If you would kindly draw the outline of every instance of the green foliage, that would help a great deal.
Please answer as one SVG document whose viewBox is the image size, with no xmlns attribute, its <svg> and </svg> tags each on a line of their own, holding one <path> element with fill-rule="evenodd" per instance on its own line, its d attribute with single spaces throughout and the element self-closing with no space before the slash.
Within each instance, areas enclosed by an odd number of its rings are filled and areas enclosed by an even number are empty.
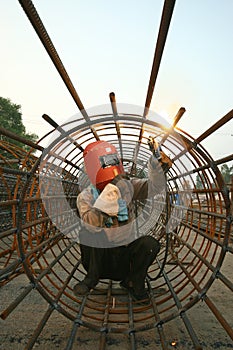
<svg viewBox="0 0 233 350">
<path fill-rule="evenodd" d="M 230 184 L 231 182 L 231 178 L 233 175 L 233 166 L 229 167 L 227 164 L 223 164 L 221 167 L 221 173 L 223 177 L 224 181 L 226 184 Z"/>
<path fill-rule="evenodd" d="M 196 188 L 199 189 L 203 189 L 206 182 L 204 177 L 203 174 L 198 174 L 196 177 Z"/>
<path fill-rule="evenodd" d="M 10 99 L 6 98 L 0 97 L 0 126 L 16 134 L 33 142 L 35 142 L 38 138 L 37 134 L 31 133 L 27 133 L 26 130 L 25 126 L 23 124 L 22 119 L 21 106 L 16 104 L 12 103 Z M 25 150 L 29 150 L 30 147 L 16 140 L 14 140 L 3 135 L 0 135 L 0 139 L 3 140 L 13 143 L 22 148 Z"/>
<path fill-rule="evenodd" d="M 233 175 L 233 166 L 230 166 L 230 168 L 227 164 L 223 164 L 220 170 L 223 177 L 224 181 L 227 185 L 230 185 L 231 183 L 231 179 Z M 196 188 L 198 189 L 202 189 L 205 187 L 206 181 L 203 175 L 204 174 L 198 174 L 196 177 Z M 213 186 L 214 188 L 214 185 Z"/>
</svg>

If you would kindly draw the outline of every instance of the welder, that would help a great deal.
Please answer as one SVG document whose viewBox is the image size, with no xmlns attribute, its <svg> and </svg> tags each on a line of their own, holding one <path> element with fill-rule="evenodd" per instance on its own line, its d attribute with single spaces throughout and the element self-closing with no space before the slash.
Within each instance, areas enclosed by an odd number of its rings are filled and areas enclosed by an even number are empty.
<svg viewBox="0 0 233 350">
<path fill-rule="evenodd" d="M 98 284 L 100 279 L 109 279 L 120 281 L 120 286 L 128 290 L 133 300 L 141 302 L 149 300 L 145 282 L 148 269 L 155 259 L 160 249 L 159 241 L 145 232 L 141 235 L 137 231 L 135 208 L 136 202 L 149 200 L 158 194 L 164 193 L 166 186 L 165 173 L 164 169 L 169 169 L 172 165 L 170 160 L 156 143 L 149 140 L 149 144 L 152 151 L 152 154 L 148 162 L 148 178 L 129 177 L 125 172 L 122 162 L 115 146 L 106 141 L 96 141 L 88 144 L 83 153 L 85 170 L 91 183 L 77 196 L 77 206 L 83 228 L 80 233 L 80 246 L 82 263 L 87 273 L 84 279 L 73 287 L 73 291 L 76 296 L 85 295 Z"/>
</svg>

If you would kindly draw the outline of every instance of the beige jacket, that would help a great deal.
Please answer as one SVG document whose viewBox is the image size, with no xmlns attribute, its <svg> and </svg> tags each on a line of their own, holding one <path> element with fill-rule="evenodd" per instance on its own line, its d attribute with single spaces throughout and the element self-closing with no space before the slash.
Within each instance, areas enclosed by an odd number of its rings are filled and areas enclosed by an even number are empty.
<svg viewBox="0 0 233 350">
<path fill-rule="evenodd" d="M 104 230 L 110 242 L 115 242 L 117 245 L 122 244 L 126 244 L 135 239 L 136 231 L 136 226 L 135 204 L 141 201 L 145 204 L 145 201 L 151 201 L 152 198 L 158 194 L 165 191 L 166 182 L 164 174 L 157 160 L 152 156 L 148 166 L 148 179 L 140 179 L 136 178 L 128 179 L 121 179 L 116 183 L 112 182 L 120 189 L 122 199 L 126 200 L 128 212 L 128 220 L 123 222 L 118 222 L 117 217 L 112 217 L 112 223 L 111 227 L 108 227 L 109 216 L 108 215 L 93 207 L 95 200 L 92 192 L 92 188 L 90 185 L 80 193 L 77 198 L 77 206 L 82 223 L 88 231 L 98 234 L 98 232 Z M 140 206 L 137 205 L 137 210 L 140 216 Z"/>
</svg>

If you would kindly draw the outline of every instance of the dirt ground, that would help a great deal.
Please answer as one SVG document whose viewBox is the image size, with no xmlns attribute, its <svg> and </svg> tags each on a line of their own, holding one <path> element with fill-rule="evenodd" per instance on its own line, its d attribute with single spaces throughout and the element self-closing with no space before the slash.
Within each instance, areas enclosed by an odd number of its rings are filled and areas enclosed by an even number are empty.
<svg viewBox="0 0 233 350">
<path fill-rule="evenodd" d="M 0 350 L 19 350 L 24 349 L 40 321 L 44 316 L 45 312 L 48 308 L 48 304 L 42 296 L 34 289 L 15 309 L 5 320 L 0 319 Z M 211 350 L 216 349 L 220 350 L 233 349 L 233 342 L 211 312 L 204 301 L 193 306 L 187 314 L 202 346 L 203 350 Z M 35 343 L 33 349 L 49 350 L 68 349 L 67 345 L 72 329 L 72 322 L 55 310 L 49 318 L 37 341 Z M 167 349 L 191 350 L 195 349 L 188 334 L 180 320 L 176 319 L 163 326 L 168 343 Z M 208 294 L 212 301 L 218 306 L 228 323 L 233 324 L 233 295 L 227 290 L 216 280 L 213 285 Z M 25 275 L 20 275 L 9 283 L 0 289 L 0 311 L 2 311 L 23 291 L 28 283 L 28 277 Z M 77 331 L 77 335 L 73 345 L 72 349 L 89 350 L 95 350 L 99 348 L 100 340 L 100 333 L 80 326 Z M 135 343 L 136 349 L 143 349 L 147 350 L 162 349 L 157 330 L 153 329 L 151 330 L 142 332 L 135 334 Z M 106 336 L 106 349 L 113 350 L 120 350 L 134 349 L 130 342 L 130 335 L 111 333 Z M 232 260 L 225 259 L 223 269 L 223 273 L 228 277 L 232 276 Z"/>
</svg>

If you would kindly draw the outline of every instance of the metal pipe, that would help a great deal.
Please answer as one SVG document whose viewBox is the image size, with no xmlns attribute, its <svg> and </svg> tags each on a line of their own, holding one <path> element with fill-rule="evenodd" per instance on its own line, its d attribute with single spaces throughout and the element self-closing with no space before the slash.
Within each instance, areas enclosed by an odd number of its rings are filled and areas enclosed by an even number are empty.
<svg viewBox="0 0 233 350">
<path fill-rule="evenodd" d="M 27 139 L 26 138 L 12 132 L 0 126 L 0 134 L 1 134 L 12 139 L 22 143 L 23 145 L 27 145 L 33 148 L 38 150 L 43 151 L 44 149 L 43 147 Z"/>
<path fill-rule="evenodd" d="M 135 336 L 134 321 L 134 316 L 132 302 L 132 298 L 129 292 L 128 296 L 129 302 L 128 301 L 128 306 L 129 324 L 129 335 L 131 347 L 131 350 L 135 350 L 136 348 L 136 340 Z"/>
<path fill-rule="evenodd" d="M 88 120 L 89 118 L 79 97 L 70 79 L 54 46 L 34 6 L 31 0 L 18 0 L 27 16 L 33 27 L 35 31 L 39 37 L 43 45 L 57 70 L 74 100 L 76 104 L 80 110 L 84 118 Z"/>
<path fill-rule="evenodd" d="M 106 347 L 106 338 L 108 331 L 109 312 L 110 308 L 111 301 L 112 295 L 112 280 L 110 280 L 108 286 L 106 301 L 106 303 L 103 318 L 103 322 L 101 331 L 100 336 L 99 350 L 104 350 Z"/>
<path fill-rule="evenodd" d="M 183 310 L 182 312 L 182 305 L 167 275 L 164 269 L 162 273 L 166 281 L 168 287 L 174 300 L 177 307 L 180 312 L 180 315 L 189 334 L 192 341 L 194 345 L 195 350 L 201 350 L 202 348 L 198 339 L 195 332 L 194 331 L 189 319 Z"/>
<path fill-rule="evenodd" d="M 60 126 L 50 117 L 46 114 L 43 114 L 42 117 L 45 120 L 56 129 L 67 139 L 78 148 L 79 148 L 79 150 L 83 152 L 84 151 L 83 147 L 78 144 L 75 140 L 66 133 L 64 129 Z"/>
<path fill-rule="evenodd" d="M 121 158 L 123 162 L 123 150 L 121 136 L 120 128 L 118 123 L 115 119 L 114 121 L 116 130 L 118 138 L 119 145 Z M 114 119 L 118 116 L 117 108 L 116 103 L 115 93 L 113 92 L 112 91 L 109 95 L 112 108 Z"/>
<path fill-rule="evenodd" d="M 233 118 L 233 109 L 230 111 L 223 117 L 214 124 L 202 134 L 194 141 L 197 143 L 199 143 L 212 134 L 217 130 L 228 122 Z"/>
<path fill-rule="evenodd" d="M 165 45 L 170 24 L 175 4 L 175 0 L 165 0 L 164 3 L 161 19 L 159 31 L 156 43 L 156 45 L 152 67 L 149 83 L 148 88 L 145 104 L 144 112 L 143 117 L 146 118 L 150 107 L 151 102 L 158 73 Z"/>
<path fill-rule="evenodd" d="M 90 119 L 85 109 L 75 88 L 55 48 L 37 12 L 36 9 L 31 0 L 18 0 L 27 16 L 43 45 L 62 79 L 76 104 L 85 120 L 89 121 Z M 92 131 L 97 141 L 99 138 L 97 134 L 93 128 Z"/>
</svg>

